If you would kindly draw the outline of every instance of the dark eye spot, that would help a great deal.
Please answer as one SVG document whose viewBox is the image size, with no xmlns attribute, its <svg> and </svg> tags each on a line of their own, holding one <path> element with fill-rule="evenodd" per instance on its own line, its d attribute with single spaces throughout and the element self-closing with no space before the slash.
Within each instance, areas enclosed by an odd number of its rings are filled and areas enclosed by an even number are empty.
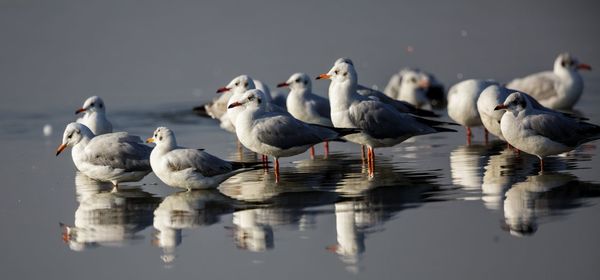
<svg viewBox="0 0 600 280">
<path fill-rule="evenodd" d="M 163 139 L 162 135 L 160 138 L 159 136 L 159 141 L 162 141 Z"/>
<path fill-rule="evenodd" d="M 72 134 L 70 134 L 70 136 L 69 134 L 67 138 L 70 139 L 72 138 Z"/>
<path fill-rule="evenodd" d="M 237 82 L 236 81 L 235 86 L 239 86 L 239 82 Z"/>
<path fill-rule="evenodd" d="M 89 105 L 92 107 L 94 107 L 95 104 L 93 102 Z"/>
<path fill-rule="evenodd" d="M 308 81 L 304 80 L 306 81 L 302 82 L 306 85 L 308 84 Z"/>
<path fill-rule="evenodd" d="M 155 139 L 157 136 L 157 134 L 154 134 Z"/>
<path fill-rule="evenodd" d="M 251 101 L 255 99 L 255 96 L 254 95 L 250 95 L 248 98 L 249 101 Z"/>
<path fill-rule="evenodd" d="M 99 104 L 98 106 L 99 108 L 103 108 L 103 104 Z"/>
<path fill-rule="evenodd" d="M 349 73 L 345 72 L 344 71 L 343 76 L 347 76 L 347 74 Z"/>
<path fill-rule="evenodd" d="M 245 82 L 244 87 L 248 87 L 248 82 Z"/>
<path fill-rule="evenodd" d="M 412 83 L 416 83 L 418 81 L 414 78 L 410 78 L 412 79 L 410 80 Z"/>
<path fill-rule="evenodd" d="M 257 103 L 260 104 L 262 102 L 260 98 L 257 98 Z"/>
<path fill-rule="evenodd" d="M 340 71 L 336 70 L 333 72 L 337 75 L 339 72 Z"/>
<path fill-rule="evenodd" d="M 561 66 L 564 67 L 566 66 L 566 63 L 563 61 L 561 61 Z"/>
<path fill-rule="evenodd" d="M 297 83 L 301 82 L 300 81 L 300 78 L 298 78 L 294 81 Z"/>
</svg>

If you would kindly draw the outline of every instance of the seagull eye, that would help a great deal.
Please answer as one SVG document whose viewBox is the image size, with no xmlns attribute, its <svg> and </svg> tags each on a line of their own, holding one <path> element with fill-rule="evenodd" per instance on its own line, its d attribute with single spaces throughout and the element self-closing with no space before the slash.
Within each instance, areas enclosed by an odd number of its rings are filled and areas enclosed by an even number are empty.
<svg viewBox="0 0 600 280">
<path fill-rule="evenodd" d="M 236 81 L 235 86 L 239 86 L 239 82 L 237 82 Z"/>
<path fill-rule="evenodd" d="M 336 75 L 340 73 L 338 72 L 340 71 L 336 70 L 334 72 Z"/>
<path fill-rule="evenodd" d="M 255 99 L 255 96 L 254 95 L 250 95 L 248 98 L 249 101 L 251 101 Z"/>
<path fill-rule="evenodd" d="M 412 79 L 410 80 L 412 83 L 416 83 L 418 81 L 414 78 L 410 78 Z"/>
<path fill-rule="evenodd" d="M 300 78 L 298 78 L 294 81 L 297 83 L 301 82 L 300 81 Z"/>
<path fill-rule="evenodd" d="M 70 136 L 69 134 L 67 138 L 70 139 L 72 138 L 72 134 L 70 134 Z"/>
<path fill-rule="evenodd" d="M 248 82 L 245 82 L 244 85 L 244 87 L 248 87 Z"/>
<path fill-rule="evenodd" d="M 103 108 L 103 104 L 99 104 L 98 106 L 99 108 Z"/>
<path fill-rule="evenodd" d="M 94 103 L 93 102 L 89 105 L 92 107 L 94 107 Z"/>
<path fill-rule="evenodd" d="M 344 71 L 343 76 L 347 76 L 347 74 L 349 73 L 345 72 Z"/>
<path fill-rule="evenodd" d="M 159 136 L 159 141 L 162 141 L 163 139 L 162 135 L 160 138 Z"/>
</svg>

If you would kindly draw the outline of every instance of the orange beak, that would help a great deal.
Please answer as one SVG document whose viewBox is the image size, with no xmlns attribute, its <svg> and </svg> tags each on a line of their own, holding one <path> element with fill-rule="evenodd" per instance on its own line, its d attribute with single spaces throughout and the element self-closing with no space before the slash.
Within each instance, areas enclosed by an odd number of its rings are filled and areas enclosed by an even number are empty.
<svg viewBox="0 0 600 280">
<path fill-rule="evenodd" d="M 153 137 L 148 138 L 146 139 L 146 143 L 154 143 L 155 142 Z"/>
<path fill-rule="evenodd" d="M 86 109 L 82 108 L 78 109 L 75 111 L 75 114 L 78 114 L 86 111 Z"/>
<path fill-rule="evenodd" d="M 277 84 L 278 89 L 279 88 L 283 87 L 287 87 L 290 85 L 288 83 L 285 82 Z"/>
<path fill-rule="evenodd" d="M 429 88 L 430 84 L 428 83 L 430 82 L 424 79 L 423 79 L 418 82 L 418 87 L 424 89 Z"/>
<path fill-rule="evenodd" d="M 331 77 L 330 75 L 326 74 L 321 74 L 315 78 L 317 79 L 315 80 L 326 79 L 330 79 Z"/>
<path fill-rule="evenodd" d="M 56 152 L 56 156 L 58 156 L 67 146 L 66 144 L 62 144 L 57 148 Z"/>
<path fill-rule="evenodd" d="M 577 65 L 577 69 L 582 70 L 586 70 L 591 71 L 592 69 L 590 65 L 588 64 L 582 63 Z"/>
<path fill-rule="evenodd" d="M 235 102 L 231 104 L 228 106 L 228 109 L 234 108 L 242 105 L 243 104 L 239 102 Z"/>
<path fill-rule="evenodd" d="M 218 93 L 224 93 L 229 91 L 230 89 L 226 87 L 222 87 L 220 88 L 215 92 Z"/>
<path fill-rule="evenodd" d="M 503 104 L 500 104 L 498 105 L 493 109 L 496 110 L 501 110 L 509 108 L 507 106 Z"/>
</svg>

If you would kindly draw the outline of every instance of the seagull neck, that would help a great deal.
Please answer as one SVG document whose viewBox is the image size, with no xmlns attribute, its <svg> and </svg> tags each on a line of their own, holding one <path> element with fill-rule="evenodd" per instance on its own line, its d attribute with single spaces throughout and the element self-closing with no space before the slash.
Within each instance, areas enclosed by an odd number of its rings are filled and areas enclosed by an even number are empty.
<svg viewBox="0 0 600 280">
<path fill-rule="evenodd" d="M 337 111 L 334 109 L 346 109 L 346 111 L 353 101 L 360 99 L 360 96 L 357 92 L 357 82 L 348 80 L 343 82 L 332 81 L 329 88 L 329 95 L 332 111 Z"/>
</svg>

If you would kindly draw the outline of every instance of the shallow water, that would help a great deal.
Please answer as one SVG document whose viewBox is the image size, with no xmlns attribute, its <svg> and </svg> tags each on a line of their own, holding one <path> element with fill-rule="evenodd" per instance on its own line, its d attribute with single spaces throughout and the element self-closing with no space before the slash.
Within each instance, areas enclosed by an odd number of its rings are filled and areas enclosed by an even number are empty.
<svg viewBox="0 0 600 280">
<path fill-rule="evenodd" d="M 237 49 L 230 44 L 237 41 L 217 33 L 245 34 L 249 29 L 221 21 L 210 22 L 210 14 L 230 10 L 229 3 L 203 12 L 199 20 L 193 9 L 153 6 L 136 13 L 115 14 L 110 26 L 98 25 L 95 20 L 107 17 L 103 9 L 112 5 L 54 7 L 7 4 L 2 14 L 32 20 L 10 33 L 11 48 L 6 49 L 0 88 L 7 97 L 0 113 L 0 142 L 4 161 L 0 174 L 4 180 L 4 191 L 0 199 L 1 268 L 7 279 L 74 278 L 80 279 L 133 278 L 137 279 L 194 278 L 302 279 L 391 278 L 505 279 L 510 278 L 555 279 L 598 279 L 600 269 L 596 264 L 600 256 L 600 187 L 598 142 L 589 143 L 568 154 L 547 158 L 545 171 L 540 173 L 537 157 L 514 153 L 499 142 L 483 143 L 481 129 L 475 129 L 473 145 L 466 145 L 464 131 L 417 137 L 395 147 L 376 149 L 376 175 L 369 179 L 356 144 L 331 143 L 332 153 L 325 159 L 319 145 L 316 159 L 310 160 L 307 153 L 282 160 L 282 183 L 275 183 L 273 174 L 260 170 L 239 174 L 223 183 L 218 190 L 186 192 L 167 187 L 151 174 L 139 183 L 130 183 L 113 193 L 111 187 L 77 174 L 68 152 L 54 157 L 65 124 L 74 119 L 72 113 L 90 92 L 105 96 L 109 116 L 117 128 L 147 138 L 158 125 L 170 126 L 182 146 L 204 148 L 212 154 L 233 160 L 257 160 L 251 152 L 238 153 L 235 136 L 221 130 L 215 121 L 194 116 L 189 109 L 213 97 L 212 92 L 235 75 L 253 68 L 272 85 L 297 70 L 294 63 L 317 74 L 326 70 L 337 56 L 348 55 L 356 59 L 361 82 L 381 85 L 395 69 L 414 62 L 439 75 L 447 86 L 457 81 L 457 72 L 466 77 L 494 76 L 500 80 L 549 67 L 557 52 L 568 48 L 594 67 L 600 62 L 597 40 L 580 34 L 595 34 L 589 5 L 574 6 L 578 19 L 569 18 L 552 34 L 536 32 L 566 7 L 551 4 L 544 13 L 526 15 L 536 5 L 528 4 L 501 27 L 502 12 L 480 25 L 459 19 L 464 11 L 451 14 L 433 11 L 447 26 L 431 23 L 419 25 L 426 38 L 396 27 L 413 19 L 411 8 L 423 15 L 426 3 L 402 9 L 401 21 L 383 7 L 348 5 L 349 17 L 361 11 L 373 16 L 381 12 L 383 17 L 364 26 L 350 23 L 366 33 L 372 25 L 384 29 L 361 37 L 390 43 L 380 49 L 365 45 L 336 49 L 333 42 L 324 42 L 324 51 L 284 42 L 276 47 L 265 37 L 258 42 L 255 56 L 225 57 Z M 600 123 L 600 75 L 585 72 L 586 90 L 576 109 L 595 123 Z M 484 33 L 486 27 L 501 34 L 517 28 L 530 23 L 515 36 L 522 42 L 538 36 L 517 56 L 516 42 L 507 42 L 508 49 L 487 43 L 498 35 Z M 315 21 L 305 25 L 311 30 L 334 24 L 335 5 L 324 4 Z M 154 27 L 160 30 L 135 33 L 134 37 L 120 38 L 125 27 L 138 32 L 157 9 L 166 13 Z M 209 33 L 201 39 L 222 40 L 224 47 L 219 53 L 212 44 L 200 50 L 190 25 Z M 276 28 L 264 19 L 256 19 L 257 28 L 265 28 L 268 35 L 297 25 L 275 17 L 282 25 Z M 379 55 L 391 56 L 408 43 L 399 38 L 410 38 L 416 49 L 414 55 L 400 54 L 402 63 Z M 34 26 L 43 28 L 49 49 L 44 49 L 28 39 Z M 82 37 L 103 42 L 102 38 L 124 42 L 124 46 L 104 45 L 95 52 Z M 172 44 L 156 42 L 137 55 L 139 45 L 169 33 Z M 444 39 L 448 53 L 437 53 L 428 48 Z M 433 36 L 437 27 L 457 33 Z M 54 128 L 50 137 L 41 133 L 45 124 Z M 295 51 L 301 52 L 304 58 L 282 58 Z M 382 35 L 397 30 L 401 33 L 393 40 Z M 213 34 L 205 29 L 209 23 L 219 27 Z M 546 47 L 557 38 L 569 38 L 556 45 Z M 271 57 L 269 65 L 264 65 L 258 57 Z M 68 36 L 64 43 L 49 35 Z M 92 25 L 94 35 L 81 31 Z M 313 82 L 322 92 L 327 84 Z M 206 60 L 188 59 L 194 53 Z M 135 10 L 126 3 L 121 11 Z M 470 36 L 458 36 L 466 28 Z M 519 61 L 506 61 L 511 54 Z M 580 33 L 567 32 L 577 27 Z M 457 66 L 453 59 L 465 62 Z M 482 45 L 488 50 L 479 54 Z"/>
</svg>

